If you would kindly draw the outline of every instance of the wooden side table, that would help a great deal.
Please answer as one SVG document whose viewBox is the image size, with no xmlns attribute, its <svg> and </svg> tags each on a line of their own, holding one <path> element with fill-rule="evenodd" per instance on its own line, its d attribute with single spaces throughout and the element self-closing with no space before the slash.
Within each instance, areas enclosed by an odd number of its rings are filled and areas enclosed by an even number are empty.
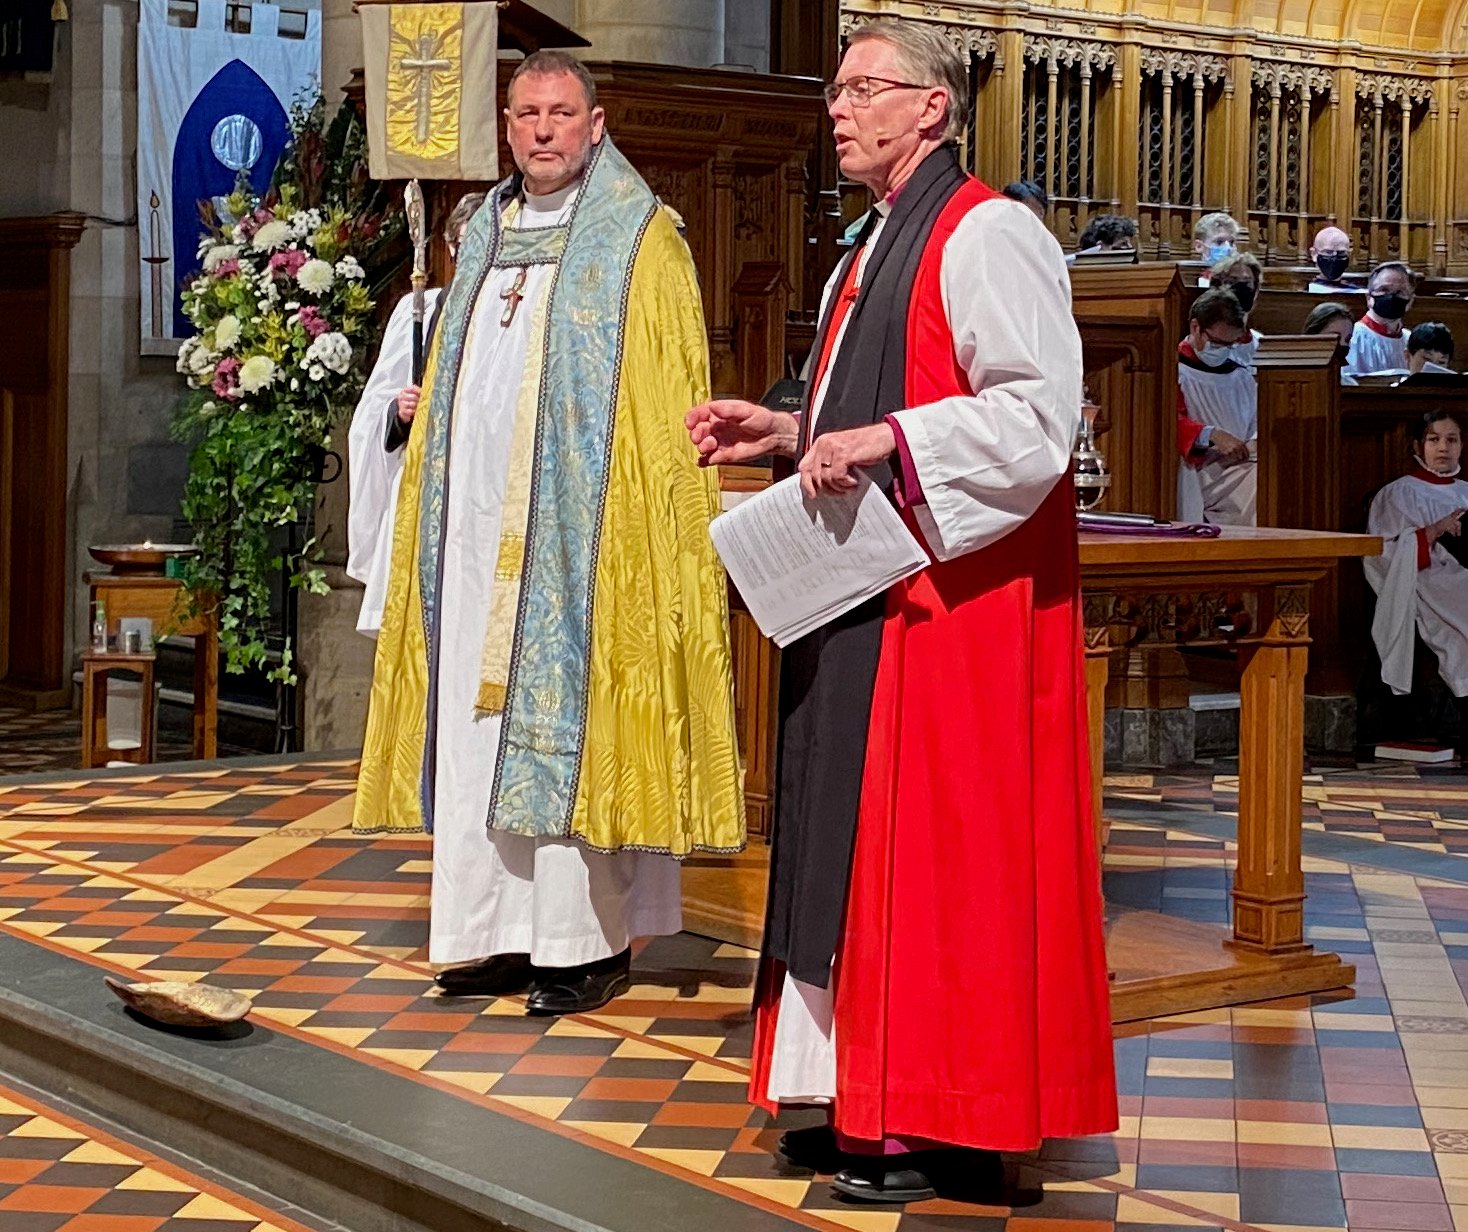
<svg viewBox="0 0 1468 1232">
<path fill-rule="evenodd" d="M 120 617 L 145 617 L 152 620 L 155 638 L 166 632 L 194 636 L 193 758 L 201 760 L 214 759 L 216 752 L 218 676 L 218 628 L 212 611 L 189 614 L 187 596 L 179 580 L 160 576 L 143 576 L 97 571 L 85 574 L 93 607 L 100 600 L 105 604 L 109 630 L 115 630 Z"/>
<path fill-rule="evenodd" d="M 105 767 L 110 760 L 147 764 L 155 760 L 157 717 L 154 672 L 156 657 L 153 653 L 132 654 L 89 651 L 83 654 L 82 715 L 82 768 Z M 110 749 L 108 740 L 107 719 L 108 679 L 114 671 L 132 671 L 140 677 L 142 706 L 139 747 L 133 749 Z"/>
</svg>

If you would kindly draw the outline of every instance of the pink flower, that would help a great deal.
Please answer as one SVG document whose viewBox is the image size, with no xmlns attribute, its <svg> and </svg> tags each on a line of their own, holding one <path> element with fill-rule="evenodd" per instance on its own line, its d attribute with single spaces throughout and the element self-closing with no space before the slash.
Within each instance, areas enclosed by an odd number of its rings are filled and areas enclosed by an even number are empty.
<svg viewBox="0 0 1468 1232">
<path fill-rule="evenodd" d="M 284 271 L 287 276 L 294 278 L 301 268 L 309 258 L 305 252 L 295 249 L 275 253 L 269 258 L 268 267 L 271 272 Z"/>
<path fill-rule="evenodd" d="M 241 361 L 233 357 L 228 357 L 221 360 L 216 367 L 211 389 L 216 395 L 229 401 L 239 400 L 240 394 L 236 383 Z"/>
<path fill-rule="evenodd" d="M 213 276 L 218 279 L 233 275 L 238 273 L 240 269 L 240 265 L 238 259 L 229 259 L 219 263 L 213 271 Z"/>
<path fill-rule="evenodd" d="M 299 322 L 310 336 L 314 339 L 331 330 L 330 324 L 321 314 L 318 308 L 308 305 L 300 309 L 298 316 Z"/>
</svg>

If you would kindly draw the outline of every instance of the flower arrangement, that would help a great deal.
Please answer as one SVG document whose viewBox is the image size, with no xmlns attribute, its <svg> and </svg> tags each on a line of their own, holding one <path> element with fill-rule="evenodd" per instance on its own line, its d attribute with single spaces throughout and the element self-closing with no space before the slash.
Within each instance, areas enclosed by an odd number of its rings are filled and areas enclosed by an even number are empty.
<svg viewBox="0 0 1468 1232">
<path fill-rule="evenodd" d="M 354 406 L 364 380 L 363 359 L 375 338 L 374 295 L 402 257 L 400 220 L 388 211 L 379 186 L 367 179 L 362 124 L 347 103 L 328 127 L 320 101 L 292 113 L 292 137 L 264 197 L 257 197 L 242 183 L 225 203 L 228 218 L 220 219 L 208 202 L 201 207 L 207 229 L 198 251 L 200 270 L 182 292 L 184 310 L 197 331 L 179 350 L 177 367 L 190 388 L 175 417 L 175 433 L 193 444 L 183 506 L 200 552 L 187 563 L 184 580 L 198 602 L 215 603 L 228 671 L 267 666 L 274 581 L 285 572 L 290 586 L 321 594 L 326 588 L 318 544 L 308 531 L 294 551 L 284 528 L 309 524 L 321 465 L 335 430 Z M 294 683 L 291 630 L 286 630 L 272 679 Z"/>
</svg>

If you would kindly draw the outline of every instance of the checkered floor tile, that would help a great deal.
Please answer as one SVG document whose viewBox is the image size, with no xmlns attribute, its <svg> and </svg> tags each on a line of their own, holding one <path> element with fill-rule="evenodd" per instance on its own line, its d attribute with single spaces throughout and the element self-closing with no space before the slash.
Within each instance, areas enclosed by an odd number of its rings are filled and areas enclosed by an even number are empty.
<svg viewBox="0 0 1468 1232">
<path fill-rule="evenodd" d="M 286 764 L 0 786 L 0 930 L 139 978 L 205 979 L 249 993 L 257 1016 L 285 1034 L 640 1160 L 721 1192 L 785 1210 L 800 1226 L 894 1232 L 1101 1232 L 1215 1228 L 1437 1232 L 1468 1224 L 1468 888 L 1318 859 L 1307 860 L 1309 939 L 1345 954 L 1360 972 L 1355 1000 L 1303 999 L 1181 1017 L 1126 1029 L 1116 1045 L 1124 1124 L 1113 1137 L 1048 1143 L 1036 1156 L 1011 1159 L 1002 1207 L 944 1200 L 898 1209 L 848 1207 L 819 1178 L 779 1165 L 771 1153 L 778 1130 L 745 1103 L 752 954 L 689 936 L 657 940 L 637 954 L 634 990 L 599 1013 L 561 1021 L 526 1018 L 518 1000 L 464 1001 L 438 996 L 425 963 L 429 849 L 423 837 L 358 839 L 349 832 L 353 763 L 306 759 Z M 1196 919 L 1225 919 L 1232 844 L 1147 823 L 1115 824 L 1107 856 L 1109 897 Z M 1312 780 L 1324 803 L 1367 798 L 1383 811 L 1450 815 L 1468 792 L 1446 778 L 1396 773 Z M 1155 799 L 1210 801 L 1226 812 L 1237 781 L 1211 776 L 1120 776 L 1109 784 L 1113 805 Z"/>
<path fill-rule="evenodd" d="M 1404 846 L 1433 853 L 1468 856 L 1468 774 L 1455 765 L 1419 767 L 1400 763 L 1376 763 L 1363 766 L 1318 768 L 1306 778 L 1303 794 L 1303 824 L 1306 830 Z M 1226 814 L 1237 814 L 1238 776 L 1232 762 L 1216 771 L 1205 767 L 1184 771 L 1119 776 L 1110 780 L 1117 803 L 1204 807 Z"/>
<path fill-rule="evenodd" d="M 7 1232 L 310 1232 L 302 1223 L 186 1171 L 69 1114 L 35 1096 L 0 1085 L 0 1228 Z"/>
</svg>

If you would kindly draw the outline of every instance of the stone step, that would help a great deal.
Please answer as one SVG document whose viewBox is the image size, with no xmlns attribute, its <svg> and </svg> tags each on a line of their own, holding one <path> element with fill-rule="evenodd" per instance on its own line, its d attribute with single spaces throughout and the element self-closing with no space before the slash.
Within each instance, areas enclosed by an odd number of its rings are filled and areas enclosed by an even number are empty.
<svg viewBox="0 0 1468 1232">
<path fill-rule="evenodd" d="M 803 1223 L 660 1169 L 503 1110 L 250 1020 L 216 1033 L 159 1030 L 125 1010 L 104 986 L 99 966 L 13 935 L 0 932 L 0 1074 L 51 1094 L 133 1136 L 165 1146 L 222 1175 L 352 1232 L 681 1232 L 695 1227 L 733 1232 L 793 1232 Z"/>
</svg>

